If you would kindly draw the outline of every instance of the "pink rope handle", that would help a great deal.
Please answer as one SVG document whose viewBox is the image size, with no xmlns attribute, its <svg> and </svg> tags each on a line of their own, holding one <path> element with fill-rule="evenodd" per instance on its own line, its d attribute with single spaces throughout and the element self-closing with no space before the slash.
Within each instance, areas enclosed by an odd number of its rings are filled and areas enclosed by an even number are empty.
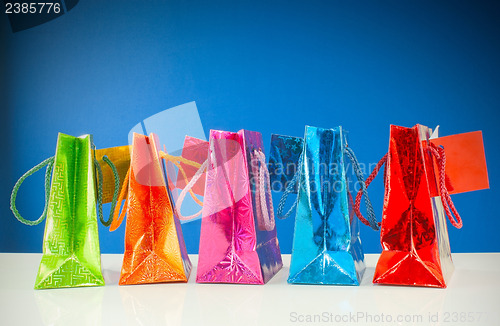
<svg viewBox="0 0 500 326">
<path fill-rule="evenodd" d="M 271 189 L 269 172 L 265 160 L 265 155 L 260 149 L 258 150 L 254 149 L 252 157 L 252 170 L 254 175 L 258 175 L 256 189 L 256 209 L 258 221 L 262 221 L 265 231 L 272 231 L 275 227 L 274 211 L 271 194 Z M 267 198 L 269 198 L 269 208 L 267 205 Z"/>
<path fill-rule="evenodd" d="M 370 226 L 370 225 L 369 221 L 365 218 L 363 216 L 360 210 L 361 199 L 363 194 L 362 189 L 360 189 L 357 194 L 355 202 L 354 211 L 356 215 L 362 223 L 368 226 Z M 387 161 L 388 154 L 386 153 L 378 163 L 366 180 L 365 183 L 366 188 L 367 188 L 377 175 L 380 169 Z M 378 225 L 381 226 L 381 222 L 378 222 Z"/>
<path fill-rule="evenodd" d="M 446 160 L 445 151 L 443 147 L 439 147 L 434 144 L 429 142 L 428 150 L 433 154 L 436 159 L 438 167 L 439 179 L 439 184 L 441 201 L 443 205 L 445 212 L 452 225 L 458 229 L 462 228 L 463 224 L 462 220 L 450 196 L 446 186 L 446 171 L 445 173 Z"/>
</svg>

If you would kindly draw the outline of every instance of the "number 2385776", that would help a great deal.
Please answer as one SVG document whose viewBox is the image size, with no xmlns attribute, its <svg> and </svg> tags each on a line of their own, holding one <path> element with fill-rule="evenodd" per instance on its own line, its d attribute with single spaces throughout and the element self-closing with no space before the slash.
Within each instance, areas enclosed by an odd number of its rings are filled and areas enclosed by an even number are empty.
<svg viewBox="0 0 500 326">
<path fill-rule="evenodd" d="M 61 4 L 57 2 L 56 3 L 52 2 L 25 3 L 22 2 L 5 2 L 5 14 L 44 14 L 55 13 L 57 14 L 61 12 Z"/>
</svg>

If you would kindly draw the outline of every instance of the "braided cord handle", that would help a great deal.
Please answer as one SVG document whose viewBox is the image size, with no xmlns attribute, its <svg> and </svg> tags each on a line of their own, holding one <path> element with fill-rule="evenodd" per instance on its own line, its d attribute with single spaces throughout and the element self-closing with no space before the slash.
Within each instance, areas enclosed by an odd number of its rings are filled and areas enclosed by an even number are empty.
<svg viewBox="0 0 500 326">
<path fill-rule="evenodd" d="M 298 169 L 295 173 L 292 179 L 288 184 L 285 190 L 282 195 L 278 204 L 277 217 L 280 219 L 285 219 L 289 217 L 296 207 L 298 203 L 298 194 L 296 199 L 290 209 L 283 215 L 283 211 L 285 206 L 286 201 L 290 193 L 294 191 L 296 184 L 300 181 L 301 175 L 301 171 L 303 159 L 303 154 L 301 154 L 298 161 L 298 166 L 297 164 Z"/>
<path fill-rule="evenodd" d="M 197 162 L 189 160 L 181 156 L 173 156 L 162 151 L 160 151 L 160 157 L 164 159 L 173 163 L 179 170 L 183 176 L 186 181 L 188 179 L 187 175 L 185 171 L 180 163 L 183 163 L 200 169 L 195 173 L 198 173 L 201 169 L 202 165 Z M 191 196 L 196 203 L 201 206 L 203 205 L 203 202 L 198 199 L 194 193 L 191 188 L 193 187 L 196 182 L 195 182 L 188 188 L 186 184 L 186 189 L 187 187 Z M 200 179 L 198 177 L 196 180 Z M 206 165 L 205 168 L 206 170 Z"/>
<path fill-rule="evenodd" d="M 185 216 L 181 214 L 181 208 L 187 193 L 189 192 L 198 205 L 203 206 L 203 204 L 194 194 L 191 188 L 196 184 L 206 170 L 208 166 L 208 160 L 207 158 L 200 167 L 193 177 L 186 186 L 181 192 L 175 203 L 175 209 L 177 210 L 177 214 L 180 220 L 184 220 L 186 221 L 194 218 L 198 216 L 203 212 L 203 208 L 198 211 L 198 212 L 194 214 L 189 216 Z M 187 179 L 185 174 L 184 177 Z"/>
<path fill-rule="evenodd" d="M 445 171 L 446 159 L 444 148 L 437 146 L 429 141 L 429 145 L 428 149 L 436 159 L 438 167 L 440 195 L 444 210 L 448 218 L 453 226 L 459 229 L 462 228 L 463 224 L 462 220 L 450 196 L 446 186 L 446 175 Z M 381 167 L 387 162 L 388 155 L 387 152 L 379 162 L 365 182 L 367 188 L 378 173 Z M 360 190 L 356 196 L 355 209 L 356 214 L 364 224 L 369 225 L 368 221 L 364 219 L 359 211 L 361 197 L 363 193 Z M 456 219 L 453 217 L 456 216 Z"/>
<path fill-rule="evenodd" d="M 447 189 L 446 184 L 446 174 L 445 170 L 446 162 L 446 158 L 445 151 L 443 147 L 437 146 L 431 142 L 429 142 L 429 151 L 433 154 L 436 159 L 438 166 L 439 180 L 439 184 L 441 201 L 443 205 L 445 212 L 452 225 L 458 229 L 462 228 L 463 224 L 461 217 L 456 209 Z"/>
<path fill-rule="evenodd" d="M 265 155 L 260 148 L 259 150 L 254 149 L 252 156 L 252 168 L 254 175 L 258 175 L 256 189 L 256 203 L 258 222 L 262 221 L 264 229 L 267 231 L 272 231 L 275 227 L 274 210 L 272 200 L 269 171 L 265 161 Z M 269 198 L 269 208 L 267 204 L 267 198 Z"/>
<path fill-rule="evenodd" d="M 377 229 L 373 228 L 371 223 L 363 217 L 363 216 L 360 211 L 360 207 L 361 199 L 362 195 L 365 194 L 367 188 L 373 180 L 377 175 L 381 167 L 385 164 L 387 160 L 388 154 L 386 153 L 382 158 L 377 164 L 377 165 L 371 173 L 364 183 L 365 191 L 365 192 L 362 192 L 363 188 L 359 190 L 356 196 L 355 205 L 354 209 L 355 213 L 362 223 L 366 225 L 371 227 L 375 230 L 378 230 L 381 224 L 381 222 L 377 222 Z"/>
<path fill-rule="evenodd" d="M 28 171 L 23 175 L 19 179 L 16 183 L 12 191 L 10 201 L 10 208 L 16 218 L 22 223 L 31 226 L 38 225 L 46 218 L 49 198 L 50 194 L 50 190 L 51 174 L 53 168 L 54 162 L 54 157 L 50 157 L 37 165 Z M 18 193 L 20 187 L 26 178 L 43 168 L 43 167 L 47 166 L 45 176 L 45 204 L 44 209 L 42 215 L 38 219 L 33 221 L 25 219 L 22 217 L 17 209 L 16 204 L 17 193 Z"/>
<path fill-rule="evenodd" d="M 14 186 L 11 196 L 10 203 L 10 207 L 15 217 L 21 222 L 31 226 L 39 224 L 46 218 L 47 213 L 47 209 L 50 193 L 51 171 L 52 173 L 55 157 L 50 157 L 34 167 L 21 176 Z M 45 189 L 45 206 L 42 214 L 36 221 L 27 220 L 22 217 L 17 209 L 16 204 L 17 193 L 18 193 L 20 187 L 26 178 L 43 168 L 45 166 L 47 166 L 45 176 L 45 181 L 44 185 Z M 94 157 L 94 167 L 96 168 L 99 181 L 97 203 L 99 208 L 98 212 L 101 223 L 106 226 L 110 225 L 112 221 L 112 213 L 111 212 L 110 217 L 107 222 L 103 219 L 102 206 L 102 187 L 103 179 L 102 170 L 97 160 Z M 111 211 L 113 212 L 118 194 L 119 186 L 119 176 L 115 166 L 106 155 L 102 159 L 111 167 L 114 177 L 114 183 L 115 185 Z M 95 147 L 92 143 L 93 149 Z"/>
<path fill-rule="evenodd" d="M 367 190 L 367 186 L 364 180 L 364 176 L 357 159 L 353 151 L 349 146 L 345 146 L 344 150 L 344 154 L 348 157 L 352 164 L 355 173 L 361 188 L 359 193 L 362 193 L 365 197 L 365 203 L 368 216 L 368 221 L 362 215 L 359 208 L 360 204 L 355 205 L 355 212 L 359 219 L 366 225 L 370 226 L 373 230 L 378 231 L 379 229 L 379 225 L 376 219 L 375 213 L 371 202 L 369 198 Z"/>
<path fill-rule="evenodd" d="M 173 163 L 179 170 L 183 176 L 186 181 L 188 179 L 187 175 L 180 163 L 186 164 L 190 166 L 198 168 L 197 172 L 195 174 L 181 192 L 175 204 L 175 208 L 177 212 L 178 218 L 181 220 L 190 220 L 202 214 L 202 208 L 195 214 L 189 216 L 185 216 L 181 214 L 181 210 L 182 204 L 188 191 L 192 198 L 198 205 L 203 206 L 203 202 L 199 200 L 193 192 L 192 188 L 201 177 L 206 170 L 208 165 L 208 159 L 201 164 L 197 162 L 187 159 L 181 156 L 173 156 L 162 151 L 160 151 L 160 157 L 164 159 Z"/>
<path fill-rule="evenodd" d="M 180 207 L 185 196 L 188 191 L 197 204 L 202 205 L 204 204 L 195 196 L 191 189 L 201 176 L 206 169 L 208 160 L 201 164 L 184 158 L 180 156 L 173 156 L 161 150 L 159 153 L 160 158 L 164 159 L 173 163 L 183 175 L 186 180 L 187 176 L 179 162 L 181 162 L 194 167 L 199 167 L 199 169 L 191 180 L 186 186 L 180 194 L 175 206 L 180 220 L 188 220 L 201 214 L 201 210 L 196 214 L 186 217 L 180 214 Z M 121 203 L 113 208 L 113 219 L 110 227 L 110 231 L 115 231 L 121 224 L 125 217 L 128 206 L 128 200 L 125 198 L 128 190 L 128 182 L 131 171 L 131 166 L 127 172 L 116 203 Z M 123 200 L 125 200 L 123 207 L 120 207 Z"/>
<path fill-rule="evenodd" d="M 114 181 L 114 192 L 112 201 L 111 206 L 110 214 L 108 220 L 104 220 L 103 216 L 102 207 L 102 194 L 103 176 L 102 169 L 100 165 L 96 159 L 94 159 L 94 165 L 96 169 L 99 181 L 97 201 L 98 205 L 98 212 L 99 218 L 102 224 L 107 227 L 111 225 L 113 218 L 119 190 L 120 185 L 120 181 L 118 172 L 115 166 L 106 155 L 101 158 L 106 162 L 111 169 L 113 173 Z"/>
<path fill-rule="evenodd" d="M 115 204 L 118 203 L 111 211 L 113 212 L 113 218 L 109 229 L 111 232 L 116 230 L 121 224 L 125 216 L 127 209 L 128 205 L 128 201 L 126 199 L 122 209 L 121 204 L 127 194 L 129 177 L 130 175 L 131 167 L 128 168 L 122 187 L 117 200 Z M 119 211 L 121 207 L 121 212 Z M 115 190 L 119 188 L 115 188 Z"/>
</svg>

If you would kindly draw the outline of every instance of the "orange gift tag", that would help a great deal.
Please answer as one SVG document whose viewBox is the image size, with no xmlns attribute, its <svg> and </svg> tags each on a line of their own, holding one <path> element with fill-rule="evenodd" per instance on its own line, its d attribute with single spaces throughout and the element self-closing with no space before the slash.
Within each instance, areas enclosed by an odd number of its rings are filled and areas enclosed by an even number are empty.
<svg viewBox="0 0 500 326">
<path fill-rule="evenodd" d="M 490 188 L 489 183 L 483 142 L 482 131 L 476 131 L 474 132 L 464 133 L 431 139 L 430 141 L 436 145 L 440 145 L 444 147 L 446 158 L 446 164 L 445 168 L 446 174 L 446 185 L 450 194 L 460 193 Z"/>
</svg>

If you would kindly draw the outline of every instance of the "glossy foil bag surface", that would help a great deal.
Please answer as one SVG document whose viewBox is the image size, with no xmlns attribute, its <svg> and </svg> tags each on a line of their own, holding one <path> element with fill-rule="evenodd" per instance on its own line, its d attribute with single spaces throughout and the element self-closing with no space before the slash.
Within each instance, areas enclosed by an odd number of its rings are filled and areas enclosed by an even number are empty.
<svg viewBox="0 0 500 326">
<path fill-rule="evenodd" d="M 128 174 L 128 190 L 126 202 L 126 213 L 125 250 L 119 285 L 170 282 L 187 282 L 191 269 L 191 263 L 187 254 L 180 224 L 175 212 L 169 191 L 166 185 L 165 170 L 159 155 L 159 141 L 157 136 L 153 134 L 146 136 L 134 133 L 131 151 L 130 170 Z M 110 230 L 116 229 L 120 225 L 121 220 L 114 220 Z"/>
<path fill-rule="evenodd" d="M 52 176 L 43 243 L 43 254 L 35 284 L 35 289 L 39 289 L 105 285 L 101 270 L 100 252 L 97 221 L 93 154 L 90 135 L 75 137 L 59 133 Z"/>
<path fill-rule="evenodd" d="M 210 134 L 207 176 L 202 218 L 197 279 L 197 283 L 228 283 L 263 284 L 270 280 L 282 267 L 282 263 L 275 225 L 271 198 L 266 164 L 262 159 L 264 150 L 260 133 L 243 130 L 236 133 L 212 130 Z M 262 161 L 257 160 L 258 155 Z"/>
<path fill-rule="evenodd" d="M 272 136 L 271 180 L 277 183 L 284 180 L 289 181 L 291 163 L 298 165 L 300 176 L 298 183 L 298 193 L 291 262 L 288 283 L 346 285 L 359 285 L 365 269 L 364 256 L 359 235 L 359 222 L 354 213 L 351 193 L 355 179 L 347 165 L 349 161 L 344 153 L 346 138 L 342 127 L 327 129 L 307 126 L 301 152 L 302 160 L 298 160 L 296 150 L 299 138 L 275 135 Z"/>
<path fill-rule="evenodd" d="M 381 232 L 381 242 L 383 250 L 376 267 L 373 282 L 381 284 L 410 285 L 414 286 L 445 287 L 454 269 L 451 256 L 445 213 L 437 189 L 437 183 L 434 168 L 433 158 L 428 150 L 427 140 L 431 137 L 431 130 L 425 126 L 419 125 L 409 128 L 391 125 L 389 149 L 386 166 L 385 183 L 385 192 Z"/>
</svg>

